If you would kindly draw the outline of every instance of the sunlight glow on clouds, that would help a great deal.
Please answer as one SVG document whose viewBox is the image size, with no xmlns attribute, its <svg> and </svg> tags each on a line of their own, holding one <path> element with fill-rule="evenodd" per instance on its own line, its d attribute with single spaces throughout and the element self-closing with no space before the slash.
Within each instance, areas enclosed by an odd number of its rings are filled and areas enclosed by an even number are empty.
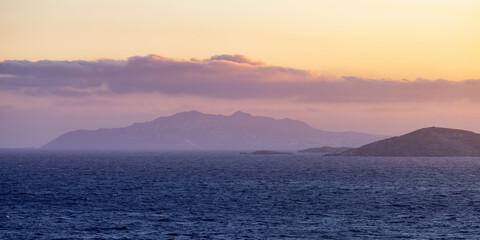
<svg viewBox="0 0 480 240">
<path fill-rule="evenodd" d="M 51 95 L 69 97 L 138 93 L 157 93 L 169 95 L 187 95 L 223 99 L 289 99 L 293 101 L 317 103 L 338 103 L 405 102 L 428 101 L 440 102 L 465 99 L 474 102 L 480 101 L 480 80 L 470 80 L 458 81 L 417 79 L 413 81 L 399 81 L 379 79 L 366 79 L 352 76 L 344 77 L 333 80 L 309 71 L 268 65 L 262 62 L 253 60 L 241 55 L 228 55 L 224 54 L 201 60 L 187 60 L 175 59 L 154 55 L 132 57 L 121 61 L 109 60 L 87 61 L 8 61 L 0 62 L 0 73 L 7 77 L 0 77 L 0 85 L 4 91 L 9 90 L 32 96 L 46 96 Z"/>
<path fill-rule="evenodd" d="M 234 1 L 214 0 L 206 1 L 185 0 L 165 1 L 143 0 L 70 0 L 66 1 L 46 0 L 2 0 L 0 4 L 0 60 L 17 59 L 39 60 L 44 59 L 58 60 L 95 59 L 102 57 L 122 59 L 135 55 L 146 55 L 150 53 L 160 53 L 166 56 L 186 59 L 193 57 L 204 59 L 219 53 L 240 53 L 269 63 L 273 65 L 312 70 L 337 77 L 348 75 L 379 79 L 387 78 L 412 80 L 418 78 L 459 80 L 480 78 L 480 71 L 477 64 L 480 60 L 480 1 L 472 0 L 321 0 L 252 0 Z"/>
</svg>

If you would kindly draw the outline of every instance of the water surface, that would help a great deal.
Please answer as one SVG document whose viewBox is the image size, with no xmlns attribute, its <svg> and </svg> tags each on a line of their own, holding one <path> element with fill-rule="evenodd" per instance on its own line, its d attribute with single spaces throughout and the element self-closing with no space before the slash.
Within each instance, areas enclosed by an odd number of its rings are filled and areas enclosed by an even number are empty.
<svg viewBox="0 0 480 240">
<path fill-rule="evenodd" d="M 313 154 L 283 155 L 241 155 L 235 152 L 75 152 L 1 151 L 0 156 L 0 239 L 74 239 L 78 238 L 139 239 L 349 239 L 391 239 L 434 238 L 469 239 L 480 238 L 480 158 L 405 158 L 323 157 Z"/>
</svg>

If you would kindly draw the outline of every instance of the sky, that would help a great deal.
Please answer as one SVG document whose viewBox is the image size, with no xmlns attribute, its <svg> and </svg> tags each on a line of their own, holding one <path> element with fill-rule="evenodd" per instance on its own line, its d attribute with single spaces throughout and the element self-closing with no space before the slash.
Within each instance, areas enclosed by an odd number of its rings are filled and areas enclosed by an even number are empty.
<svg viewBox="0 0 480 240">
<path fill-rule="evenodd" d="M 69 130 L 125 126 L 192 109 L 208 113 L 229 115 L 238 110 L 260 115 L 301 120 L 319 129 L 335 131 L 355 131 L 391 135 L 402 134 L 423 127 L 434 126 L 458 128 L 480 132 L 480 6 L 480 2 L 473 0 L 337 0 L 205 1 L 183 0 L 168 1 L 84 0 L 52 1 L 0 0 L 0 147 L 38 147 Z"/>
</svg>

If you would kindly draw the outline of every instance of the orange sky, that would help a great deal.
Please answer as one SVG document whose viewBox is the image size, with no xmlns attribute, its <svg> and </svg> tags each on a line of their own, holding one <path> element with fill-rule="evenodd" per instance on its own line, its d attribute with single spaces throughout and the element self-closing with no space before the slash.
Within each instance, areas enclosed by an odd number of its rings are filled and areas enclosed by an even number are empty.
<svg viewBox="0 0 480 240">
<path fill-rule="evenodd" d="M 284 1 L 280 0 L 232 1 L 214 0 L 208 1 L 178 0 L 174 1 L 78 0 L 61 1 L 57 0 L 1 0 L 0 5 L 0 60 L 11 59 L 37 60 L 42 59 L 61 60 L 109 58 L 121 59 L 136 55 L 156 54 L 180 58 L 206 58 L 219 54 L 241 54 L 276 65 L 312 70 L 324 74 L 336 76 L 349 75 L 372 78 L 408 79 L 413 80 L 417 78 L 459 80 L 480 78 L 480 2 L 475 0 L 334 0 L 324 1 L 310 0 Z"/>
</svg>

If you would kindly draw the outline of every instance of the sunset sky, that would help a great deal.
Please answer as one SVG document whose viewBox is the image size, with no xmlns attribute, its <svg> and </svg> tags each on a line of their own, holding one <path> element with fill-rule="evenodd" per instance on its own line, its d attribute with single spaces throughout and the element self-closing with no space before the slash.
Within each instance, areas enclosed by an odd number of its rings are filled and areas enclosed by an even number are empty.
<svg viewBox="0 0 480 240">
<path fill-rule="evenodd" d="M 208 1 L 186 0 L 165 1 L 149 0 L 78 0 L 52 1 L 0 0 L 0 147 L 39 147 L 64 132 L 77 129 L 94 129 L 102 127 L 119 127 L 193 109 L 208 113 L 229 115 L 238 110 L 260 115 L 301 120 L 319 129 L 335 131 L 356 131 L 392 135 L 402 134 L 422 127 L 435 126 L 459 128 L 480 133 L 480 15 L 480 0 L 304 0 Z"/>
</svg>

